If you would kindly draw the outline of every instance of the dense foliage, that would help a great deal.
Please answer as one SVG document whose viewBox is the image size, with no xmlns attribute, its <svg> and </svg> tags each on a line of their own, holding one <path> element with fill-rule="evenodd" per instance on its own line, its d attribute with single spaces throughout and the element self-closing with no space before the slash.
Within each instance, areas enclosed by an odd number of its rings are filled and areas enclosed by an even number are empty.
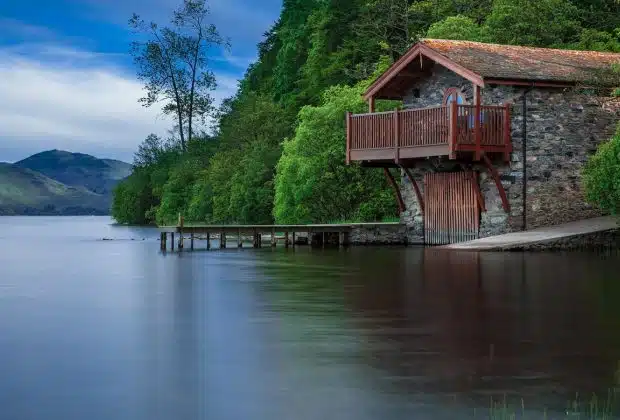
<svg viewBox="0 0 620 420">
<path fill-rule="evenodd" d="M 134 174 L 118 187 L 112 214 L 121 223 L 173 223 L 182 212 L 187 220 L 218 223 L 317 222 L 348 220 L 371 221 L 396 216 L 397 206 L 381 171 L 344 165 L 345 111 L 361 112 L 365 109 L 360 94 L 381 68 L 395 59 L 420 37 L 450 38 L 538 46 L 620 51 L 620 3 L 614 0 L 345 0 L 284 0 L 280 17 L 258 46 L 258 60 L 248 68 L 236 95 L 222 104 L 217 116 L 217 127 L 213 136 L 193 136 L 185 152 L 173 142 L 152 138 L 146 140 L 138 155 Z M 377 104 L 390 110 L 395 104 Z"/>
<path fill-rule="evenodd" d="M 583 178 L 588 200 L 597 205 L 605 211 L 616 215 L 620 214 L 620 125 L 615 135 L 609 142 L 607 142 L 601 145 L 594 156 L 593 155 L 584 169 Z"/>
</svg>

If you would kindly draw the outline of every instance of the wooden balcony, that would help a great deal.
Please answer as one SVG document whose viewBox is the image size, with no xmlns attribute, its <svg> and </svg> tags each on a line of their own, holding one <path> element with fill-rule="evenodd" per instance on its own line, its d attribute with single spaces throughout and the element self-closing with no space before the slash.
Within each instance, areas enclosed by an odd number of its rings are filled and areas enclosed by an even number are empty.
<svg viewBox="0 0 620 420">
<path fill-rule="evenodd" d="M 459 105 L 453 103 L 448 106 L 354 115 L 347 113 L 347 162 L 360 161 L 370 164 L 398 163 L 402 160 L 424 158 L 434 156 L 448 156 L 452 159 L 460 158 L 480 160 L 482 153 L 502 153 L 507 161 L 512 150 L 510 131 L 510 106 L 489 106 Z"/>
</svg>

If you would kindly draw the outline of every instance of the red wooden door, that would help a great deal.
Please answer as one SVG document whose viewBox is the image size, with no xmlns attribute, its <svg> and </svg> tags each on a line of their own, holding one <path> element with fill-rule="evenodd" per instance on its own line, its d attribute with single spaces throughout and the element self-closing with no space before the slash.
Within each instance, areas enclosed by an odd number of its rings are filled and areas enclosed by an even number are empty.
<svg viewBox="0 0 620 420">
<path fill-rule="evenodd" d="M 447 173 L 427 173 L 424 178 L 426 199 L 425 218 L 425 243 L 431 245 L 439 245 L 469 241 L 478 238 L 479 231 L 480 211 L 473 182 L 475 178 L 471 176 L 471 172 L 451 172 Z"/>
</svg>

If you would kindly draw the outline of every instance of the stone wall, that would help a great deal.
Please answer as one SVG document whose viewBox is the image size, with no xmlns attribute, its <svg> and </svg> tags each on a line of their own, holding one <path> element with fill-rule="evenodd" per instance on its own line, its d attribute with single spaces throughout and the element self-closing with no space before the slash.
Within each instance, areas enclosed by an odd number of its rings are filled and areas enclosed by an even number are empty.
<svg viewBox="0 0 620 420">
<path fill-rule="evenodd" d="M 352 229 L 349 240 L 352 245 L 402 245 L 407 244 L 407 234 L 406 236 L 407 227 L 401 224 L 402 225 L 387 225 L 365 226 L 356 227 Z"/>
<path fill-rule="evenodd" d="M 580 173 L 584 164 L 600 143 L 610 138 L 620 117 L 619 113 L 603 109 L 598 98 L 580 93 L 573 89 L 547 88 L 533 88 L 526 94 L 527 121 L 526 174 L 526 229 L 558 224 L 601 215 L 599 211 L 586 203 L 580 184 Z M 479 173 L 480 184 L 487 209 L 481 216 L 481 237 L 521 230 L 523 225 L 523 121 L 522 104 L 525 88 L 500 85 L 490 85 L 481 91 L 483 105 L 502 105 L 511 102 L 511 130 L 513 150 L 509 164 L 499 160 L 494 161 L 510 203 L 511 210 L 509 214 L 505 212 L 494 181 L 482 165 L 472 163 L 471 168 Z M 404 101 L 406 108 L 419 108 L 442 105 L 445 89 L 457 87 L 468 103 L 473 103 L 473 86 L 470 82 L 447 69 L 437 65 L 430 76 L 423 80 L 408 92 Z M 408 227 L 408 236 L 411 243 L 419 242 L 423 237 L 423 218 L 410 182 L 403 174 L 403 196 L 407 209 L 400 218 Z M 418 163 L 412 171 L 420 189 L 424 189 L 423 174 L 428 171 L 449 171 L 461 169 L 446 158 L 429 159 Z"/>
</svg>

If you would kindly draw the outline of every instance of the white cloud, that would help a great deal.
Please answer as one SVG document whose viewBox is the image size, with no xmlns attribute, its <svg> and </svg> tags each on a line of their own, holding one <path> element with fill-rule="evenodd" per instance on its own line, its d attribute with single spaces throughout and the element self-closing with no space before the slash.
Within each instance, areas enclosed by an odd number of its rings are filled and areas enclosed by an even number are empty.
<svg viewBox="0 0 620 420">
<path fill-rule="evenodd" d="M 55 148 L 129 160 L 140 142 L 150 133 L 165 135 L 173 123 L 156 108 L 144 108 L 136 100 L 142 96 L 142 85 L 133 75 L 109 64 L 102 55 L 53 45 L 43 49 L 47 54 L 25 55 L 14 49 L 0 48 L 0 133 L 0 161 L 12 161 L 40 151 Z M 218 102 L 234 93 L 237 85 L 236 78 L 226 75 L 217 75 L 219 87 L 214 96 Z"/>
</svg>

